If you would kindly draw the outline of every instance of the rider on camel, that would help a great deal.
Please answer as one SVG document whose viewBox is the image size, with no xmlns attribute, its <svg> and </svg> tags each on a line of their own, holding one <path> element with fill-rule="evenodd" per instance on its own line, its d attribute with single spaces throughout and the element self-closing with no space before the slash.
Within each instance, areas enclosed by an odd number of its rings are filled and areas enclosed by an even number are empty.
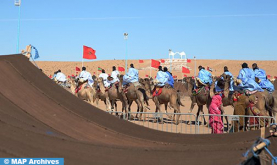
<svg viewBox="0 0 277 165">
<path fill-rule="evenodd" d="M 259 86 L 264 89 L 269 90 L 267 91 L 272 92 L 276 89 L 274 89 L 274 85 L 267 79 L 267 76 L 265 70 L 259 68 L 255 62 L 253 65 L 252 63 L 252 67 L 255 74 L 255 77 L 259 79 L 258 82 Z"/>
<path fill-rule="evenodd" d="M 198 67 L 199 71 L 198 77 L 196 77 L 196 85 L 197 87 L 202 86 L 209 86 L 211 85 L 213 80 L 212 79 L 212 75 L 209 71 L 205 70 L 205 68 L 201 66 Z M 199 84 L 200 83 L 202 84 Z"/>
<path fill-rule="evenodd" d="M 86 71 L 86 67 L 82 67 L 82 71 L 79 76 L 79 82 L 81 82 L 82 83 L 87 81 L 90 86 L 91 88 L 94 83 L 94 80 L 92 78 L 91 73 L 90 73 Z"/>
<path fill-rule="evenodd" d="M 120 74 L 116 69 L 115 65 L 114 67 L 113 65 L 112 70 L 113 70 L 111 74 L 112 79 L 111 83 L 113 83 L 111 84 L 119 82 L 119 78 L 118 77 Z"/>
<path fill-rule="evenodd" d="M 171 73 L 169 72 L 167 67 L 164 67 L 164 71 L 169 77 L 167 82 L 165 83 L 168 84 L 173 88 L 174 88 L 174 79 Z"/>
<path fill-rule="evenodd" d="M 123 84 L 124 86 L 130 83 L 133 83 L 138 82 L 139 78 L 139 74 L 137 69 L 135 69 L 133 64 L 130 64 L 130 66 L 129 70 L 127 74 L 123 76 Z"/>
<path fill-rule="evenodd" d="M 255 81 L 255 74 L 253 70 L 248 68 L 248 64 L 247 63 L 243 63 L 242 65 L 242 69 L 241 69 L 237 78 L 237 82 L 239 85 L 237 86 L 243 89 L 243 90 L 247 90 L 252 92 L 255 91 L 260 91 L 260 92 L 264 91 Z"/>
<path fill-rule="evenodd" d="M 103 81 L 105 88 L 107 88 L 111 85 L 110 84 L 108 80 L 109 75 L 105 73 L 105 71 L 106 70 L 102 69 L 102 73 L 99 75 L 99 79 L 100 77 L 104 80 Z"/>
<path fill-rule="evenodd" d="M 162 66 L 160 66 L 158 67 L 159 71 L 157 73 L 156 79 L 157 85 L 158 87 L 162 87 L 167 83 L 169 79 L 169 75 L 163 71 Z"/>
<path fill-rule="evenodd" d="M 65 85 L 65 84 L 67 80 L 65 74 L 62 73 L 60 69 L 56 72 L 56 75 L 54 79 L 54 81 L 59 82 L 57 83 L 61 83 Z"/>
</svg>

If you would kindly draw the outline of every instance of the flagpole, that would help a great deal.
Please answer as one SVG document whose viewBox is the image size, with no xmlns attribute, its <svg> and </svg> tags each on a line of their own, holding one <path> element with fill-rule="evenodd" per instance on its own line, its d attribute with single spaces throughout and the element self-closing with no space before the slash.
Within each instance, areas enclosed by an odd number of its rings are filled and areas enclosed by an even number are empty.
<svg viewBox="0 0 277 165">
<path fill-rule="evenodd" d="M 152 71 L 151 62 L 151 58 L 150 60 L 150 79 L 152 76 Z"/>
<path fill-rule="evenodd" d="M 126 48 L 125 61 L 125 74 L 127 74 L 127 45 L 128 33 L 124 33 L 124 38 L 126 41 Z"/>
<path fill-rule="evenodd" d="M 21 0 L 19 2 L 15 4 L 15 5 L 19 7 L 18 12 L 18 27 L 17 42 L 17 53 L 19 53 L 19 46 L 20 32 L 20 21 L 21 7 Z"/>
<path fill-rule="evenodd" d="M 196 77 L 196 57 L 194 55 L 195 64 L 194 77 Z"/>
</svg>

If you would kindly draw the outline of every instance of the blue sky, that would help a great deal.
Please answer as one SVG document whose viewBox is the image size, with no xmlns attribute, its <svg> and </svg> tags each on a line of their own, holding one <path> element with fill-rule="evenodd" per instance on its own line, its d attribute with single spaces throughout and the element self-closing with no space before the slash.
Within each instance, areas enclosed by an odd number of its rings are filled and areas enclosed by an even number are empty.
<svg viewBox="0 0 277 165">
<path fill-rule="evenodd" d="M 171 49 L 178 52 L 185 51 L 188 58 L 211 59 L 266 60 L 277 60 L 277 0 L 268 0 L 264 1 L 258 0 L 72 0 L 68 1 L 62 0 L 22 0 L 21 11 L 20 36 L 20 50 L 25 48 L 26 45 L 31 44 L 37 48 L 41 56 L 38 60 L 47 61 L 82 61 L 82 45 L 90 46 L 95 49 L 98 60 L 113 59 L 124 59 L 126 51 L 126 41 L 124 40 L 123 33 L 128 31 L 129 35 L 127 42 L 127 53 L 129 59 L 152 59 L 168 58 L 168 50 Z M 18 14 L 18 7 L 14 6 L 14 0 L 0 0 L 0 43 L 1 47 L 0 52 L 1 55 L 16 53 Z"/>
</svg>

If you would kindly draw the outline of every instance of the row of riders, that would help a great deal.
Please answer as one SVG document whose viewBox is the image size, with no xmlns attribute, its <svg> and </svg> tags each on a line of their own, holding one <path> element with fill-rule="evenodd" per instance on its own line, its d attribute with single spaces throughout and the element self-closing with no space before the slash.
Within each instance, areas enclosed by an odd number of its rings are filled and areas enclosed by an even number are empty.
<svg viewBox="0 0 277 165">
<path fill-rule="evenodd" d="M 159 66 L 159 70 L 157 74 L 156 79 L 152 80 L 139 78 L 138 70 L 131 64 L 127 74 L 121 77 L 115 66 L 110 76 L 103 70 L 99 77 L 93 78 L 89 72 L 87 72 L 85 67 L 82 68 L 82 71 L 76 79 L 71 78 L 69 82 L 72 91 L 76 96 L 93 104 L 96 100 L 97 107 L 99 99 L 105 102 L 107 111 L 114 109 L 117 111 L 117 101 L 122 101 L 122 110 L 127 116 L 133 101 L 137 102 L 138 112 L 146 112 L 148 105 L 149 98 L 153 100 L 156 106 L 156 112 L 160 112 L 160 105 L 164 103 L 166 112 L 168 104 L 176 113 L 180 113 L 180 106 L 183 106 L 180 100 L 180 92 L 174 89 L 174 80 L 171 73 L 164 67 Z M 231 105 L 234 106 L 234 114 L 239 115 L 249 115 L 249 111 L 245 109 L 241 109 L 239 106 L 243 102 L 243 107 L 247 107 L 251 105 L 259 110 L 252 115 L 263 115 L 267 114 L 272 116 L 275 109 L 274 98 L 272 94 L 274 90 L 274 86 L 267 78 L 265 71 L 259 68 L 255 62 L 252 66 L 251 70 L 246 63 L 243 63 L 241 69 L 237 78 L 236 78 L 229 72 L 227 66 L 224 67 L 224 73 L 219 77 L 213 78 L 210 72 L 201 66 L 198 67 L 199 73 L 195 79 L 189 78 L 186 79 L 188 86 L 191 85 L 192 92 L 191 97 L 192 103 L 189 113 L 197 103 L 198 107 L 197 117 L 201 111 L 203 113 L 203 106 L 206 105 L 208 109 L 212 103 L 212 97 L 215 95 L 220 96 L 222 100 L 219 109 L 221 114 L 223 111 L 223 106 Z M 59 70 L 53 77 L 58 82 L 65 84 L 66 80 L 66 76 Z M 255 106 L 249 102 L 251 96 L 255 96 Z M 176 124 L 178 124 L 180 115 L 176 115 L 173 119 Z M 168 118 L 173 118 L 169 114 Z M 212 120 L 216 121 L 216 117 Z M 205 118 L 203 123 L 206 123 Z M 141 113 L 139 119 L 141 119 Z"/>
<path fill-rule="evenodd" d="M 82 67 L 82 71 L 79 76 L 75 78 L 71 77 L 68 84 L 65 75 L 59 70 L 54 73 L 53 79 L 57 82 L 63 86 L 70 86 L 72 92 L 78 97 L 89 102 L 89 103 L 98 105 L 99 99 L 105 102 L 107 111 L 115 110 L 117 113 L 117 106 L 116 102 L 121 100 L 122 106 L 122 112 L 124 111 L 128 118 L 133 116 L 129 114 L 132 103 L 135 101 L 137 105 L 137 112 L 146 112 L 147 109 L 149 109 L 149 99 L 153 100 L 156 106 L 156 111 L 160 111 L 160 105 L 164 104 L 167 110 L 168 105 L 173 108 L 175 113 L 180 113 L 180 106 L 183 106 L 180 100 L 180 96 L 178 92 L 173 88 L 174 84 L 174 80 L 171 74 L 166 67 L 162 68 L 160 65 L 155 81 L 150 81 L 150 79 L 143 79 L 139 78 L 139 73 L 137 69 L 131 64 L 127 74 L 123 75 L 125 76 L 120 75 L 115 66 L 112 67 L 113 70 L 110 76 L 103 69 L 101 74 L 97 77 L 92 77 L 85 67 Z M 173 118 L 176 124 L 178 124 L 180 115 L 176 115 L 176 119 L 175 121 L 175 114 Z M 139 119 L 142 120 L 142 113 L 138 113 L 140 114 Z M 169 119 L 173 116 L 168 115 Z M 144 114 L 144 120 L 146 117 Z M 138 117 L 138 114 L 135 116 Z M 163 122 L 163 119 L 160 120 Z"/>
<path fill-rule="evenodd" d="M 242 68 L 239 72 L 238 77 L 234 77 L 229 71 L 227 66 L 224 67 L 224 72 L 221 76 L 212 78 L 212 75 L 201 66 L 199 66 L 199 75 L 195 80 L 196 84 L 192 79 L 187 81 L 191 86 L 193 90 L 191 97 L 192 102 L 190 112 L 197 103 L 198 107 L 197 117 L 201 111 L 203 114 L 203 106 L 206 105 L 209 110 L 209 113 L 217 115 L 219 114 L 223 114 L 224 110 L 223 107 L 230 105 L 234 107 L 234 115 L 269 116 L 274 116 L 277 109 L 276 101 L 277 95 L 273 85 L 267 78 L 266 72 L 262 69 L 261 70 L 255 62 L 252 66 L 252 69 L 249 68 L 247 63 L 243 63 Z M 215 128 L 212 128 L 212 133 L 222 133 L 223 124 L 221 117 L 217 116 L 210 116 L 210 126 Z M 242 130 L 242 129 L 247 130 L 246 126 L 249 119 L 240 117 L 239 122 L 235 122 L 235 131 Z M 252 125 L 260 126 L 264 126 L 268 123 L 263 119 L 261 120 L 257 118 L 253 119 L 251 118 L 249 123 Z M 206 123 L 205 118 L 203 118 L 205 125 Z"/>
</svg>

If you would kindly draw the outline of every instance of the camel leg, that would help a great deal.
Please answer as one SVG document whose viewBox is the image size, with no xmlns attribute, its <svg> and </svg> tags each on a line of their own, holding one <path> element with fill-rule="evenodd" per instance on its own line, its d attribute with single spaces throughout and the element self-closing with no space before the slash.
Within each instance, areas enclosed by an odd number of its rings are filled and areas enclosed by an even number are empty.
<svg viewBox="0 0 277 165">
<path fill-rule="evenodd" d="M 172 115 L 168 115 L 167 113 L 169 112 L 167 112 L 168 104 L 165 104 L 165 112 L 167 116 L 171 121 L 172 119 Z M 174 116 L 175 116 L 175 115 L 174 114 Z M 173 118 L 174 118 L 174 117 L 173 116 Z"/>
<path fill-rule="evenodd" d="M 106 105 L 106 109 L 107 111 L 111 111 L 111 104 L 109 99 L 108 96 L 105 100 Z"/>
<path fill-rule="evenodd" d="M 200 122 L 198 120 L 199 114 L 201 110 L 200 106 L 201 107 L 201 105 L 200 105 L 199 104 L 198 109 L 196 116 L 196 120 L 195 123 L 196 123 Z"/>
<path fill-rule="evenodd" d="M 137 116 L 138 120 L 142 120 L 142 112 L 141 114 L 142 110 L 142 106 L 140 101 L 138 100 L 140 99 L 136 99 L 135 101 L 137 105 L 137 111 L 136 118 Z M 139 117 L 138 116 L 138 112 L 140 112 Z"/>
<path fill-rule="evenodd" d="M 188 113 L 192 113 L 192 111 L 194 107 L 196 104 L 196 102 L 195 97 L 191 97 L 191 101 L 192 101 L 190 109 Z"/>
<path fill-rule="evenodd" d="M 154 97 L 153 100 L 156 106 L 156 113 L 160 113 L 160 104 L 157 97 Z M 163 114 L 162 117 L 159 119 L 161 120 L 160 123 L 163 124 Z M 154 122 L 157 122 L 158 115 L 157 117 L 156 115 L 156 119 L 155 117 Z"/>
<path fill-rule="evenodd" d="M 207 126 L 207 122 L 206 122 L 203 109 L 203 104 L 201 107 L 201 113 L 203 114 L 202 118 L 203 116 L 204 125 Z"/>
<path fill-rule="evenodd" d="M 96 101 L 96 107 L 100 106 L 99 105 L 99 98 L 97 96 Z"/>
<path fill-rule="evenodd" d="M 131 116 L 133 115 L 130 114 L 131 110 L 131 106 L 133 102 L 133 100 L 129 100 L 131 101 L 128 101 L 128 116 L 132 117 Z M 137 114 L 136 117 L 137 119 Z"/>
</svg>

